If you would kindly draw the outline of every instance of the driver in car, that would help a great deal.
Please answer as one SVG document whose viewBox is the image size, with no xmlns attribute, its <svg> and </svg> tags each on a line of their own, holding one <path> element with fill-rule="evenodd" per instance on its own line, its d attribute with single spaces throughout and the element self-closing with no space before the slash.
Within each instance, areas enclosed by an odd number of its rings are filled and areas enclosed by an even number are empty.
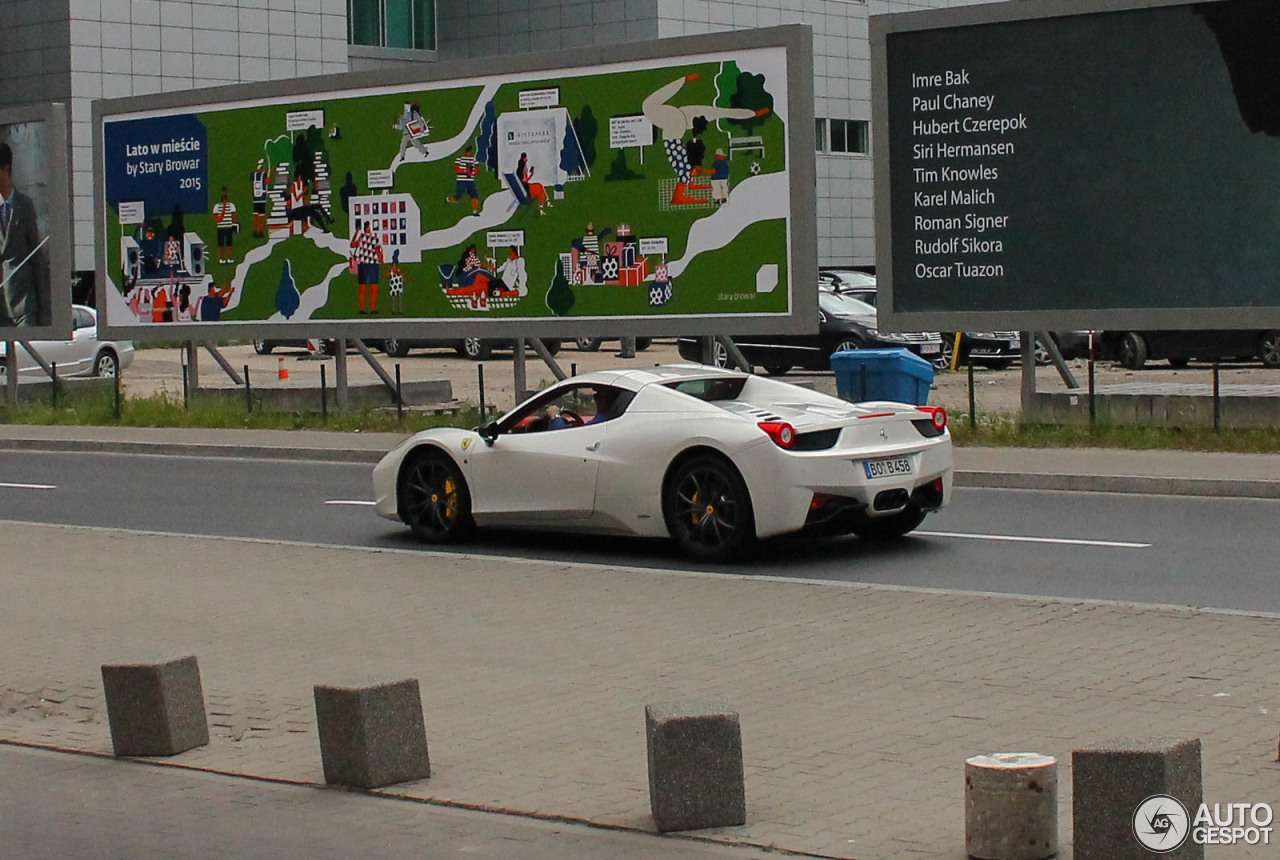
<svg viewBox="0 0 1280 860">
<path fill-rule="evenodd" d="M 617 392 L 611 389 L 596 389 L 593 395 L 595 406 L 595 415 L 585 424 L 593 424 L 602 423 L 615 416 L 610 413 L 617 398 Z M 547 430 L 557 430 L 572 426 L 577 426 L 561 415 L 563 410 L 558 405 L 552 404 L 546 410 Z"/>
</svg>

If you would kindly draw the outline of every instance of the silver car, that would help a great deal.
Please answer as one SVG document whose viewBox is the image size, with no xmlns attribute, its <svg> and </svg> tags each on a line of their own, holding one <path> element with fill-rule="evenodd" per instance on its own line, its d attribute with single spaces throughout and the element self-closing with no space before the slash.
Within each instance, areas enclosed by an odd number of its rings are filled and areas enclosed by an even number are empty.
<svg viewBox="0 0 1280 860">
<path fill-rule="evenodd" d="M 96 311 L 88 306 L 72 305 L 74 332 L 70 340 L 32 341 L 32 347 L 47 364 L 56 364 L 58 376 L 91 376 L 114 377 L 130 364 L 134 356 L 134 347 L 132 341 L 102 341 L 98 340 Z M 19 376 L 43 376 L 44 372 L 34 357 L 23 348 L 19 347 Z M 0 375 L 7 373 L 7 359 L 6 344 L 0 340 Z"/>
</svg>

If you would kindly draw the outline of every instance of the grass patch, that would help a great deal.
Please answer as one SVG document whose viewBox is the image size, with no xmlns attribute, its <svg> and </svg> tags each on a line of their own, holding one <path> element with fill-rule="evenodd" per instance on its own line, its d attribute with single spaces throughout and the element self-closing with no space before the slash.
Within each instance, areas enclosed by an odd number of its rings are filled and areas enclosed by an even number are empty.
<svg viewBox="0 0 1280 860">
<path fill-rule="evenodd" d="M 400 421 L 394 409 L 364 409 L 340 413 L 332 410 L 327 417 L 308 411 L 269 411 L 256 409 L 247 414 L 243 401 L 235 402 L 218 396 L 195 396 L 185 405 L 181 397 L 163 393 L 150 397 L 133 397 L 122 400 L 120 417 L 116 419 L 114 393 L 100 391 L 65 394 L 56 409 L 48 402 L 21 402 L 17 404 L 0 404 L 0 423 L 42 425 L 305 430 L 325 430 L 339 432 L 387 432 L 408 434 L 424 429 L 443 426 L 472 427 L 479 425 L 479 409 L 469 409 L 453 414 L 438 415 L 406 411 Z"/>
<path fill-rule="evenodd" d="M 1110 448 L 1136 450 L 1154 449 L 1244 453 L 1280 453 L 1280 428 L 1224 428 L 1216 434 L 1211 426 L 1167 427 L 1096 424 L 1049 425 L 1026 422 L 1015 416 L 978 413 L 976 426 L 970 426 L 967 415 L 953 415 L 949 426 L 956 446 L 1051 448 Z"/>
</svg>

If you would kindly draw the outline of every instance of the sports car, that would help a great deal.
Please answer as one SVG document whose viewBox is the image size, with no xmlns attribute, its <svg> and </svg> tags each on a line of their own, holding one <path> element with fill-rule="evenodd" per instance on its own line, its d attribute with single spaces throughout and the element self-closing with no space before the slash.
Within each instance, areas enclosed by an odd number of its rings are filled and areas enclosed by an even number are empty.
<svg viewBox="0 0 1280 860">
<path fill-rule="evenodd" d="M 477 429 L 437 428 L 416 433 L 382 458 L 372 474 L 378 515 L 406 523 L 418 538 L 431 543 L 459 542 L 484 526 L 671 537 L 687 554 L 706 561 L 738 557 L 757 539 L 805 531 L 823 535 L 853 534 L 879 540 L 903 537 L 949 501 L 952 487 L 952 451 L 945 410 L 890 402 L 853 403 L 765 377 L 697 365 L 676 365 L 642 369 L 598 372 L 572 377 L 535 395 L 496 421 Z"/>
</svg>

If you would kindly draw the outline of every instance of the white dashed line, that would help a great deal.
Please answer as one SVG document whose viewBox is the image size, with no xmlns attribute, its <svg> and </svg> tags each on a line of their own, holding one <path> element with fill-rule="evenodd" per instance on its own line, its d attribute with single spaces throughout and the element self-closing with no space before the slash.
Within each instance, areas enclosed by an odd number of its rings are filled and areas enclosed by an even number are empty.
<svg viewBox="0 0 1280 860">
<path fill-rule="evenodd" d="M 56 489 L 56 485 L 22 483 L 0 482 L 0 488 L 11 489 L 51 490 Z"/>
<path fill-rule="evenodd" d="M 917 531 L 912 534 L 922 536 L 1012 542 L 1037 543 L 1131 549 L 1150 548 L 1152 544 L 1131 542 L 1077 539 L 1000 535 L 923 531 Z"/>
<path fill-rule="evenodd" d="M 362 500 L 326 500 L 325 505 L 342 506 L 375 506 L 377 502 Z"/>
</svg>

